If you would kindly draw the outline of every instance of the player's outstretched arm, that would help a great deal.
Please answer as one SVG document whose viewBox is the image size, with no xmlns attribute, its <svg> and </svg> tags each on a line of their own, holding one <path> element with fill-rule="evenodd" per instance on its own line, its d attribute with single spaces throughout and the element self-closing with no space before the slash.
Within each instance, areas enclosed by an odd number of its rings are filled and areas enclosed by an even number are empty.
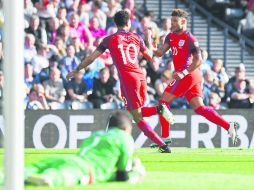
<svg viewBox="0 0 254 190">
<path fill-rule="evenodd" d="M 161 47 L 157 49 L 158 48 L 154 48 L 153 52 L 155 56 L 160 57 L 164 55 L 169 49 L 170 48 L 169 44 L 165 43 L 161 46 Z"/>
<path fill-rule="evenodd" d="M 102 53 L 101 51 L 95 50 L 93 53 L 81 61 L 81 62 L 78 66 L 74 71 L 70 72 L 67 74 L 66 79 L 68 80 L 74 77 L 75 74 L 79 71 L 85 68 L 92 63 L 95 59 L 99 57 Z"/>
<path fill-rule="evenodd" d="M 143 55 L 145 59 L 146 59 L 151 62 L 153 61 L 152 57 L 154 56 L 152 55 L 153 53 L 149 51 L 151 50 L 145 50 L 147 51 L 142 52 Z"/>
<path fill-rule="evenodd" d="M 133 160 L 132 169 L 128 174 L 129 177 L 128 182 L 134 184 L 138 183 L 139 182 L 143 179 L 146 174 L 146 172 L 145 168 L 142 163 L 140 159 L 136 158 L 134 159 Z"/>
<path fill-rule="evenodd" d="M 135 184 L 139 182 L 143 179 L 146 174 L 146 171 L 143 165 L 140 160 L 141 159 L 135 158 L 132 163 L 132 169 L 129 171 L 118 171 L 116 172 L 116 176 L 115 180 L 118 181 L 124 181 L 128 182 L 132 184 Z"/>
</svg>

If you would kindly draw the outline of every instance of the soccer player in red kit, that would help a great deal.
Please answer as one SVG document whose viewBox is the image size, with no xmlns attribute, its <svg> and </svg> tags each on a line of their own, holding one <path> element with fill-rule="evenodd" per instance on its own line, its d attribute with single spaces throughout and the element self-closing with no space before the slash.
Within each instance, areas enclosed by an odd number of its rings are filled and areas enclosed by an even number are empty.
<svg viewBox="0 0 254 190">
<path fill-rule="evenodd" d="M 208 107 L 204 105 L 203 101 L 203 97 L 201 83 L 202 78 L 201 77 L 199 69 L 198 69 L 202 62 L 202 59 L 198 42 L 196 38 L 189 32 L 187 30 L 187 25 L 188 13 L 181 9 L 174 9 L 171 15 L 171 32 L 166 36 L 164 44 L 158 49 L 154 49 L 154 54 L 157 56 L 161 56 L 171 48 L 172 55 L 175 71 L 173 74 L 173 79 L 170 83 L 166 88 L 159 103 L 168 103 L 168 106 L 175 99 L 182 96 L 185 96 L 187 100 L 195 111 L 198 114 L 203 116 L 210 121 L 222 127 L 227 130 L 231 138 L 234 145 L 238 142 L 237 133 L 236 129 L 238 124 L 234 122 L 230 123 L 223 119 L 212 107 Z M 169 123 L 163 118 L 159 118 L 163 129 L 163 136 L 167 136 L 169 132 Z"/>
<path fill-rule="evenodd" d="M 139 35 L 129 32 L 131 25 L 129 15 L 127 11 L 120 11 L 115 14 L 114 19 L 116 25 L 118 29 L 116 33 L 104 38 L 104 39 L 97 48 L 90 56 L 86 57 L 78 67 L 72 72 L 67 75 L 67 79 L 71 78 L 80 70 L 87 67 L 90 64 L 98 57 L 107 49 L 110 51 L 113 61 L 118 71 L 119 76 L 121 85 L 121 91 L 122 97 L 125 103 L 127 110 L 129 110 L 137 124 L 137 125 L 144 133 L 148 137 L 157 144 L 159 145 L 159 151 L 163 153 L 170 153 L 170 149 L 168 147 L 154 131 L 151 127 L 143 118 L 147 116 L 148 111 L 150 115 L 150 107 L 147 112 L 146 107 L 143 107 L 146 93 L 146 80 L 144 75 L 138 63 L 138 54 L 141 52 L 146 59 L 152 61 L 152 58 L 148 50 L 145 45 L 143 39 Z M 170 115 L 171 113 L 165 105 L 162 106 L 151 108 L 154 111 L 159 113 L 163 116 L 170 122 Z"/>
</svg>

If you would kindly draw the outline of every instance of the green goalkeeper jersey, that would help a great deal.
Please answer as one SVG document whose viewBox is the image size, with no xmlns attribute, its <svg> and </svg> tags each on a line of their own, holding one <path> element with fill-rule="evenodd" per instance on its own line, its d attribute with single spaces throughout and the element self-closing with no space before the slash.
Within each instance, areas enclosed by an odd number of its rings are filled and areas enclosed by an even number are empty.
<svg viewBox="0 0 254 190">
<path fill-rule="evenodd" d="M 134 150 L 134 141 L 131 135 L 128 134 L 124 131 L 120 129 L 116 128 L 111 128 L 108 132 L 100 131 L 92 133 L 92 135 L 84 140 L 81 145 L 78 155 L 88 162 L 91 167 L 93 168 L 95 177 L 95 182 L 103 182 L 111 180 L 116 172 L 117 171 L 130 171 L 132 163 L 132 159 Z"/>
</svg>

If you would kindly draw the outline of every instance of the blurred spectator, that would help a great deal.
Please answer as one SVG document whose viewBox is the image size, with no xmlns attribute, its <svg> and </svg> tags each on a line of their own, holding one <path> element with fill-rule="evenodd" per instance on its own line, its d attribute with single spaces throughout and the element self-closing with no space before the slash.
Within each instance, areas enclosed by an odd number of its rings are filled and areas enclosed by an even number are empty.
<svg viewBox="0 0 254 190">
<path fill-rule="evenodd" d="M 25 39 L 24 55 L 24 62 L 31 62 L 32 59 L 37 53 L 35 45 L 35 38 L 33 34 L 26 34 Z"/>
<path fill-rule="evenodd" d="M 67 56 L 63 58 L 61 65 L 61 68 L 62 78 L 65 79 L 67 74 L 68 73 L 74 70 L 80 63 L 80 62 L 79 58 L 75 56 L 75 50 L 73 45 L 69 45 L 67 48 Z"/>
<path fill-rule="evenodd" d="M 67 17 L 67 11 L 65 7 L 60 7 L 57 12 L 57 17 L 59 21 L 59 24 L 60 26 L 64 25 L 68 25 L 68 21 L 66 17 Z"/>
<path fill-rule="evenodd" d="M 60 1 L 62 0 L 51 0 L 51 2 L 50 2 L 52 5 L 55 15 L 57 15 L 58 11 L 59 7 L 60 9 L 61 4 Z"/>
<path fill-rule="evenodd" d="M 50 70 L 50 79 L 43 82 L 43 85 L 45 89 L 45 95 L 50 108 L 53 109 L 58 109 L 65 108 L 65 105 L 63 104 L 65 99 L 66 92 L 63 86 L 63 82 L 61 78 L 60 77 L 60 70 L 56 68 L 54 68 Z"/>
<path fill-rule="evenodd" d="M 204 76 L 203 93 L 204 97 L 204 101 L 205 105 L 208 105 L 209 101 L 209 96 L 211 92 L 213 92 L 217 94 L 219 94 L 220 90 L 219 92 L 219 88 L 214 82 L 214 72 L 210 70 L 207 70 Z"/>
<path fill-rule="evenodd" d="M 173 60 L 170 60 L 167 64 L 167 68 L 165 69 L 171 70 L 169 71 L 173 72 L 175 71 L 174 67 Z"/>
<path fill-rule="evenodd" d="M 80 0 L 63 0 L 63 1 L 65 5 L 65 6 L 69 12 L 75 11 L 74 12 L 77 10 Z"/>
<path fill-rule="evenodd" d="M 134 7 L 135 9 L 135 1 L 133 0 L 125 0 L 124 8 L 127 9 L 131 10 L 130 11 L 130 17 L 133 17 L 135 12 Z"/>
<path fill-rule="evenodd" d="M 160 30 L 160 36 L 164 36 L 170 33 L 171 31 L 171 17 L 165 17 L 162 21 L 162 26 Z"/>
<path fill-rule="evenodd" d="M 28 100 L 27 104 L 26 109 L 32 110 L 36 110 L 41 109 L 39 110 L 49 109 L 49 107 L 46 100 L 45 96 L 45 92 L 44 87 L 40 84 L 36 84 L 34 88 L 32 88 L 29 94 Z"/>
<path fill-rule="evenodd" d="M 225 88 L 224 88 L 226 83 L 227 83 L 229 79 L 224 67 L 223 68 L 223 63 L 221 59 L 215 59 L 214 58 L 213 63 L 212 69 L 214 73 L 214 82 L 219 88 L 220 92 L 222 92 L 221 97 L 225 95 L 224 94 Z"/>
<path fill-rule="evenodd" d="M 98 18 L 96 17 L 94 17 L 90 19 L 90 24 L 89 29 L 92 35 L 95 39 L 98 38 L 102 37 L 106 35 L 106 30 L 100 27 Z"/>
<path fill-rule="evenodd" d="M 169 70 L 165 70 L 161 73 L 161 77 L 155 81 L 155 85 L 154 85 L 155 87 L 157 98 L 160 99 L 165 89 L 168 85 L 172 79 L 172 72 Z"/>
<path fill-rule="evenodd" d="M 232 92 L 230 97 L 229 108 L 251 108 L 252 106 L 250 100 L 249 90 L 248 89 L 246 85 L 246 81 L 242 79 L 243 80 L 236 80 L 234 84 Z"/>
<path fill-rule="evenodd" d="M 78 14 L 74 13 L 71 15 L 70 26 L 70 37 L 79 37 L 81 42 L 84 43 L 85 43 L 89 46 L 91 46 L 93 43 L 93 39 L 92 35 L 87 26 L 86 26 L 82 23 L 79 21 L 79 17 Z"/>
<path fill-rule="evenodd" d="M 155 16 L 153 12 L 151 11 L 147 11 L 144 13 L 144 17 L 146 20 L 147 18 L 149 22 L 147 22 L 151 24 L 149 26 L 153 28 L 158 28 L 158 27 L 154 20 L 155 20 Z"/>
<path fill-rule="evenodd" d="M 33 89 L 31 89 L 28 97 L 28 103 L 27 101 L 26 109 L 30 110 L 34 110 L 43 109 L 43 108 L 42 104 L 38 101 L 38 97 L 37 92 Z"/>
<path fill-rule="evenodd" d="M 29 22 L 31 17 L 35 14 L 37 13 L 37 9 L 34 7 L 32 2 L 30 1 L 32 0 L 24 0 L 24 13 L 25 19 L 28 23 Z"/>
<path fill-rule="evenodd" d="M 33 34 L 35 38 L 35 45 L 38 46 L 41 44 L 46 44 L 47 42 L 47 37 L 46 30 L 42 27 L 38 26 L 40 25 L 40 20 L 38 16 L 37 15 L 33 15 L 30 19 L 29 22 L 29 27 L 25 29 L 25 32 L 29 34 Z"/>
<path fill-rule="evenodd" d="M 130 32 L 137 33 L 142 33 L 141 27 L 140 23 L 138 19 L 136 19 L 135 15 L 134 15 L 130 17 L 131 23 L 131 27 Z M 126 10 L 131 16 L 131 10 L 127 8 L 124 8 L 125 12 Z"/>
<path fill-rule="evenodd" d="M 111 28 L 109 27 L 115 26 L 114 21 L 114 17 L 115 13 L 121 9 L 121 5 L 115 0 L 108 0 L 108 9 L 109 9 L 106 13 L 107 18 L 106 23 L 106 29 Z"/>
<path fill-rule="evenodd" d="M 40 73 L 36 75 L 36 82 L 39 83 L 43 83 L 44 81 L 49 79 L 50 77 L 50 70 L 53 69 L 58 68 L 58 61 L 57 63 L 58 59 L 57 56 L 52 56 L 49 60 L 49 66 L 45 68 L 42 69 Z"/>
<path fill-rule="evenodd" d="M 115 96 L 115 100 L 118 105 L 119 108 L 124 108 L 124 103 L 122 99 L 121 93 L 120 82 L 117 69 L 115 65 L 113 64 L 109 67 L 110 71 L 110 77 L 113 78 L 114 82 L 115 80 L 115 85 L 113 89 L 114 91 Z"/>
<path fill-rule="evenodd" d="M 56 15 L 55 11 L 54 10 L 53 4 L 48 0 L 43 0 L 39 1 L 36 1 L 35 5 L 38 10 L 38 15 L 41 19 L 46 20 L 52 17 L 55 17 Z"/>
<path fill-rule="evenodd" d="M 87 91 L 88 89 L 86 83 L 82 80 L 83 76 L 83 71 L 79 71 L 75 76 L 75 78 L 70 81 L 68 81 L 67 88 L 67 100 L 70 100 L 70 104 L 72 108 L 72 110 L 75 106 L 78 107 L 82 107 L 80 106 L 85 102 L 87 102 Z M 78 105 L 79 103 L 80 105 Z"/>
<path fill-rule="evenodd" d="M 226 109 L 226 107 L 224 107 L 219 103 L 221 103 L 221 99 L 217 93 L 211 92 L 209 96 L 208 106 L 209 106 L 215 109 L 215 110 L 222 109 Z"/>
<path fill-rule="evenodd" d="M 112 103 L 114 99 L 114 90 L 115 82 L 113 78 L 110 78 L 109 68 L 103 68 L 102 70 L 101 68 L 99 79 L 94 79 L 93 84 L 93 88 L 91 96 L 89 98 L 92 103 L 93 103 L 95 109 L 96 108 L 101 108 L 101 105 L 105 103 L 111 102 Z"/>
<path fill-rule="evenodd" d="M 149 28 L 150 29 L 152 29 L 153 38 L 157 45 L 159 43 L 159 39 L 160 35 L 159 29 L 157 25 L 154 21 L 154 14 L 150 11 L 146 11 L 145 14 L 140 23 L 140 30 L 138 30 L 138 33 L 142 36 L 144 36 L 145 30 Z"/>
<path fill-rule="evenodd" d="M 33 67 L 30 62 L 25 64 L 24 73 L 24 80 L 26 87 L 26 93 L 29 94 L 30 90 L 31 89 L 32 89 L 35 83 L 35 80 L 33 76 Z"/>
<path fill-rule="evenodd" d="M 147 106 L 155 105 L 156 103 L 155 99 L 156 91 L 151 84 L 150 77 L 147 76 L 147 72 L 145 67 L 143 65 L 141 68 L 146 78 L 147 84 L 147 91 L 145 99 L 145 103 L 143 103 Z"/>
<path fill-rule="evenodd" d="M 246 88 L 249 89 L 249 84 L 250 84 L 249 80 L 246 79 L 245 74 L 245 68 L 244 64 L 241 63 L 240 65 L 235 68 L 235 75 L 229 79 L 228 83 L 226 84 L 225 91 L 225 96 L 224 98 L 227 102 L 231 100 L 230 99 L 231 95 L 234 90 L 235 87 L 234 86 L 236 81 L 243 80 L 247 81 L 246 82 Z"/>
<path fill-rule="evenodd" d="M 80 18 L 80 22 L 82 22 L 85 26 L 89 26 L 89 16 L 88 12 L 89 10 L 89 6 L 85 3 L 80 2 L 78 9 L 78 14 Z"/>
<path fill-rule="evenodd" d="M 254 5 L 253 0 L 250 0 L 248 5 L 248 9 L 246 15 L 246 17 L 244 19 L 240 20 L 238 28 L 238 32 L 240 33 L 241 32 L 245 35 L 250 38 L 253 38 L 254 36 Z"/>
<path fill-rule="evenodd" d="M 49 62 L 47 58 L 47 53 L 48 49 L 47 45 L 39 45 L 37 49 L 37 54 L 32 58 L 31 62 L 33 66 L 33 74 L 36 75 L 40 73 L 42 71 L 40 70 L 49 66 Z"/>
<path fill-rule="evenodd" d="M 56 36 L 55 43 L 54 45 L 50 45 L 50 43 L 48 46 L 50 50 L 51 56 L 55 55 L 56 56 L 60 59 L 61 59 L 66 56 L 67 52 L 66 54 L 66 48 L 62 39 L 63 38 L 57 37 Z"/>
<path fill-rule="evenodd" d="M 144 17 L 141 21 L 141 34 L 140 34 L 144 39 L 145 43 L 148 44 L 147 41 L 147 36 L 149 35 L 149 31 L 152 31 L 152 38 L 153 42 L 156 42 L 154 43 L 159 44 L 160 38 L 160 33 L 159 29 L 155 23 L 151 21 L 150 17 Z"/>
<path fill-rule="evenodd" d="M 213 65 L 212 60 L 211 62 L 208 58 L 208 53 L 205 49 L 201 49 L 201 54 L 203 62 L 202 63 L 200 67 L 201 72 L 202 76 L 206 73 L 207 70 L 211 70 Z"/>
<path fill-rule="evenodd" d="M 72 38 L 71 45 L 73 45 L 75 50 L 75 56 L 80 59 L 84 57 L 86 53 L 85 54 L 85 49 L 84 45 L 80 42 L 80 38 L 74 37 L 76 38 Z"/>
<path fill-rule="evenodd" d="M 63 41 L 65 49 L 71 42 L 70 31 L 70 26 L 68 25 L 62 25 L 60 29 L 60 34 L 59 36 Z"/>
<path fill-rule="evenodd" d="M 153 62 L 150 62 L 148 65 L 147 71 L 147 75 L 151 78 L 151 82 L 154 87 L 154 85 L 156 80 L 160 78 L 161 72 L 160 68 L 161 58 L 157 57 L 153 57 Z"/>
<path fill-rule="evenodd" d="M 99 25 L 102 29 L 106 29 L 106 20 L 107 18 L 105 13 L 101 10 L 102 6 L 102 1 L 100 0 L 93 0 L 91 7 L 91 11 L 89 12 L 90 16 L 90 18 L 97 17 L 99 21 Z"/>
<path fill-rule="evenodd" d="M 87 67 L 86 73 L 85 73 L 83 78 L 87 84 L 88 85 L 88 89 L 91 90 L 93 86 L 93 82 L 94 78 L 99 78 L 99 74 L 102 68 L 103 69 L 105 66 L 105 64 L 101 58 L 100 57 L 98 58 L 91 64 Z M 87 56 L 91 54 L 94 51 L 95 47 L 90 47 L 86 49 L 86 54 Z"/>
<path fill-rule="evenodd" d="M 107 34 L 110 35 L 111 35 L 117 32 L 117 27 L 115 26 L 113 26 L 107 29 Z"/>
<path fill-rule="evenodd" d="M 59 27 L 60 26 L 59 21 L 57 17 L 52 17 L 52 19 L 51 17 L 47 26 L 47 35 L 48 43 L 50 44 L 54 44 L 57 36 L 58 35 L 58 31 Z"/>
</svg>

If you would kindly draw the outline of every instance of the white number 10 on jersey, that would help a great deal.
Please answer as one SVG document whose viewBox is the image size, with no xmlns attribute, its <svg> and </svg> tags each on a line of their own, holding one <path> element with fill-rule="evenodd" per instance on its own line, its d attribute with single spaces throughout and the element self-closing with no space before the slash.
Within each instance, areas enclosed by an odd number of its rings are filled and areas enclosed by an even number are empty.
<svg viewBox="0 0 254 190">
<path fill-rule="evenodd" d="M 121 54 L 124 64 L 127 64 L 129 62 L 133 64 L 136 62 L 137 58 L 137 54 L 138 54 L 136 45 L 131 43 L 132 44 L 128 44 L 126 50 L 127 51 L 124 51 L 123 44 L 119 44 L 118 47 L 120 50 Z M 130 53 L 130 48 L 133 48 L 134 52 L 134 56 L 132 59 Z"/>
</svg>

